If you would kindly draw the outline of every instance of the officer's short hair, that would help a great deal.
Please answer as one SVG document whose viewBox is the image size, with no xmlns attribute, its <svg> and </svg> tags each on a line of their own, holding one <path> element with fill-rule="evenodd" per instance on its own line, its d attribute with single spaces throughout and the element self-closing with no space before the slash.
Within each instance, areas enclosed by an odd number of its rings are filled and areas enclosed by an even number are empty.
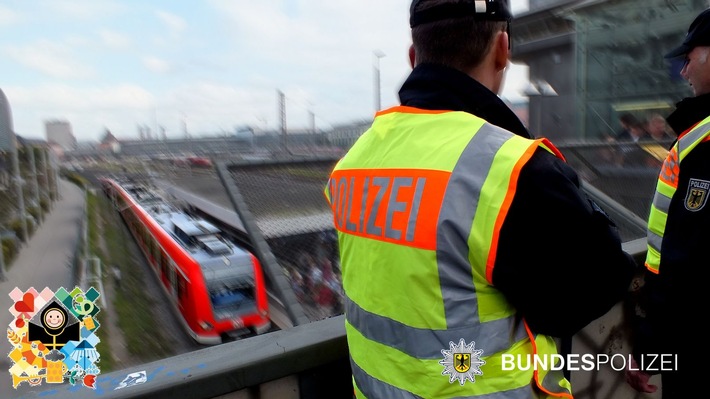
<svg viewBox="0 0 710 399">
<path fill-rule="evenodd" d="M 468 70 L 480 64 L 492 45 L 492 40 L 497 32 L 508 29 L 510 21 L 509 16 L 491 18 L 478 15 L 458 16 L 450 18 L 440 18 L 446 13 L 434 13 L 434 18 L 416 19 L 421 15 L 430 16 L 431 12 L 427 15 L 427 10 L 452 4 L 459 6 L 470 2 L 458 0 L 415 0 L 410 11 L 410 24 L 412 28 L 412 39 L 416 53 L 417 63 L 431 63 L 449 66 L 464 71 Z"/>
</svg>

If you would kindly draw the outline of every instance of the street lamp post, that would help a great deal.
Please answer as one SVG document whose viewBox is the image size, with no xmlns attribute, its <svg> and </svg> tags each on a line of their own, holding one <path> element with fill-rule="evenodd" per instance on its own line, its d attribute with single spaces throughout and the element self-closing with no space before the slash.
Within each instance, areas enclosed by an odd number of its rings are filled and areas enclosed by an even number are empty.
<svg viewBox="0 0 710 399">
<path fill-rule="evenodd" d="M 374 50 L 373 53 L 374 59 L 373 74 L 375 98 L 375 112 L 378 112 L 381 108 L 381 102 L 380 67 L 380 59 L 386 55 L 380 50 Z"/>
<path fill-rule="evenodd" d="M 558 96 L 558 94 L 555 90 L 547 81 L 540 79 L 530 82 L 522 93 L 530 99 L 536 97 L 538 98 L 537 105 L 535 108 L 535 115 L 534 119 L 536 128 L 535 127 L 534 135 L 539 136 L 541 135 L 542 127 L 542 115 L 543 97 L 551 97 Z M 530 109 L 530 100 L 528 103 L 528 109 Z"/>
</svg>

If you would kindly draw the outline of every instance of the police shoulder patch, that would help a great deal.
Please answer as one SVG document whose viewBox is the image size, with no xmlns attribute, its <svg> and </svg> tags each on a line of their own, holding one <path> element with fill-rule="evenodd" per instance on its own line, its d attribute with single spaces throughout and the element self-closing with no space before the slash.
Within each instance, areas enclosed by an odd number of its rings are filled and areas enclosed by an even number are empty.
<svg viewBox="0 0 710 399">
<path fill-rule="evenodd" d="M 710 191 L 710 181 L 691 178 L 689 181 L 688 188 L 684 202 L 686 210 L 693 211 L 699 211 L 705 206 L 708 196 L 708 191 Z"/>
</svg>

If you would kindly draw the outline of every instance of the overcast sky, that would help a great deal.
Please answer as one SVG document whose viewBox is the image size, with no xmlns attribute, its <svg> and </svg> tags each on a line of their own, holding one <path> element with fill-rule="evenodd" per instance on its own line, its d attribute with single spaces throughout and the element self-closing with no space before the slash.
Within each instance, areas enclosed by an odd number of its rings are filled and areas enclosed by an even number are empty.
<svg viewBox="0 0 710 399">
<path fill-rule="evenodd" d="M 107 128 L 118 138 L 138 138 L 138 126 L 148 127 L 154 132 L 164 128 L 168 138 L 184 137 L 185 126 L 190 135 L 232 133 L 237 126 L 250 125 L 271 130 L 279 127 L 277 91 L 285 93 L 287 128 L 308 128 L 313 112 L 317 128 L 326 129 L 334 125 L 371 118 L 374 112 L 374 79 L 375 51 L 385 55 L 380 59 L 382 108 L 398 104 L 396 93 L 411 69 L 406 54 L 411 42 L 408 25 L 409 0 L 219 0 L 188 1 L 162 0 L 4 0 L 0 6 L 0 87 L 10 102 L 15 132 L 23 137 L 44 138 L 45 120 L 68 120 L 78 140 L 98 140 Z M 502 96 L 518 100 L 527 77 L 527 68 L 512 66 Z M 511 0 L 514 14 L 527 9 L 527 0 Z"/>
</svg>

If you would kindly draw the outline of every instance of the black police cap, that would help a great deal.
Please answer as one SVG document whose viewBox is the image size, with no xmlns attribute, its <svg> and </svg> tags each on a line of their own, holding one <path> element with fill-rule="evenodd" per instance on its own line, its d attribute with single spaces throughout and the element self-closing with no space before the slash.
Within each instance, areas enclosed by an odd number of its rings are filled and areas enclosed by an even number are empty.
<svg viewBox="0 0 710 399">
<path fill-rule="evenodd" d="M 676 58 L 687 55 L 694 47 L 701 46 L 710 46 L 710 7 L 698 15 L 689 27 L 686 37 L 681 45 L 665 55 L 664 58 Z"/>
<path fill-rule="evenodd" d="M 471 17 L 478 20 L 509 21 L 513 18 L 508 5 L 508 0 L 461 0 L 454 2 L 447 2 L 420 10 L 417 10 L 420 4 L 429 0 L 413 0 L 410 9 L 410 27 L 413 28 L 418 25 L 447 19 Z"/>
</svg>

